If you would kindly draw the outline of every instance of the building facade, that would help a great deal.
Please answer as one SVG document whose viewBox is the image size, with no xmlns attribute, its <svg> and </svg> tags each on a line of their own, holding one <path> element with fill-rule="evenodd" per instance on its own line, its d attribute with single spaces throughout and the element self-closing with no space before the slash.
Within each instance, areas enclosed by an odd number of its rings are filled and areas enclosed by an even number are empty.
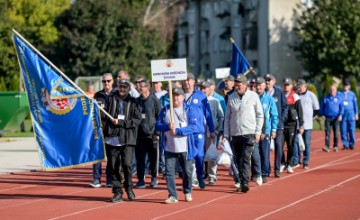
<svg viewBox="0 0 360 220">
<path fill-rule="evenodd" d="M 295 36 L 292 30 L 294 24 L 293 11 L 297 4 L 301 4 L 302 0 L 189 0 L 187 10 L 179 17 L 177 38 L 178 50 L 178 56 L 187 58 L 188 66 L 190 71 L 197 75 L 201 74 L 205 77 L 211 77 L 215 76 L 215 68 L 230 67 L 232 46 L 229 39 L 232 37 L 238 45 L 249 62 L 259 75 L 263 75 L 271 73 L 277 76 L 279 82 L 286 76 L 296 78 L 302 76 L 302 68 L 293 51 L 290 46 L 295 41 Z"/>
</svg>

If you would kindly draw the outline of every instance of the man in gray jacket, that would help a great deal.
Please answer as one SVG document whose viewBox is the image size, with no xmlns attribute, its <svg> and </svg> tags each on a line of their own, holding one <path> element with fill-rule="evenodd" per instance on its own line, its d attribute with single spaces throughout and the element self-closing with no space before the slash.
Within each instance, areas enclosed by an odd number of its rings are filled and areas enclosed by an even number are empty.
<svg viewBox="0 0 360 220">
<path fill-rule="evenodd" d="M 227 109 L 225 117 L 224 130 L 224 138 L 229 139 L 230 137 L 234 147 L 235 153 L 237 159 L 236 163 L 239 165 L 240 187 L 237 191 L 245 193 L 249 190 L 250 169 L 251 155 L 255 144 L 259 142 L 263 124 L 264 118 L 262 106 L 258 95 L 254 92 L 247 88 L 247 78 L 242 74 L 238 74 L 235 79 L 235 87 L 234 85 L 235 92 L 230 95 L 227 104 Z"/>
</svg>

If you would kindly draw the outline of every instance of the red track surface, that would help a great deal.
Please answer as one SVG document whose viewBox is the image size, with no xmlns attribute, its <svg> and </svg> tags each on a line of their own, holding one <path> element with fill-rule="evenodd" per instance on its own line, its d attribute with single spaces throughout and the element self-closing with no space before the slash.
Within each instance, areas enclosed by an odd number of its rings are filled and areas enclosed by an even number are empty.
<svg viewBox="0 0 360 220">
<path fill-rule="evenodd" d="M 179 191 L 179 203 L 170 205 L 162 203 L 168 196 L 164 179 L 157 188 L 135 189 L 136 200 L 132 202 L 126 201 L 119 203 L 113 203 L 109 202 L 112 196 L 111 189 L 105 187 L 97 189 L 87 187 L 92 178 L 92 166 L 82 168 L 55 172 L 31 172 L 0 175 L 0 213 L 1 219 L 290 219 L 360 219 L 360 211 L 358 207 L 360 203 L 360 145 L 358 139 L 355 151 L 322 152 L 321 148 L 324 143 L 324 132 L 313 132 L 311 157 L 309 171 L 298 167 L 293 174 L 282 173 L 281 178 L 270 177 L 267 184 L 259 186 L 252 182 L 249 193 L 235 193 L 232 177 L 228 176 L 225 168 L 219 169 L 219 179 L 216 186 L 208 186 L 203 191 L 196 187 L 193 191 L 193 202 L 185 202 L 183 194 Z M 178 180 L 178 189 L 180 189 L 180 180 Z M 145 180 L 149 182 L 149 177 Z"/>
</svg>

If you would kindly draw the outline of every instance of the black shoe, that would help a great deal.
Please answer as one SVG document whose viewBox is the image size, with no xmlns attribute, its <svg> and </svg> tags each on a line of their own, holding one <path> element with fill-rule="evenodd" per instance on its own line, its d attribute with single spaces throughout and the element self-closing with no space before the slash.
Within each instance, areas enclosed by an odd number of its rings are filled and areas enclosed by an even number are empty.
<svg viewBox="0 0 360 220">
<path fill-rule="evenodd" d="M 354 146 L 349 146 L 350 151 L 351 150 L 354 150 Z"/>
<path fill-rule="evenodd" d="M 128 190 L 127 191 L 127 195 L 129 200 L 131 201 L 135 200 L 135 195 L 132 189 Z"/>
<path fill-rule="evenodd" d="M 241 192 L 246 193 L 249 191 L 249 186 L 246 184 L 245 184 L 241 186 L 240 189 Z"/>
<path fill-rule="evenodd" d="M 146 188 L 144 180 L 139 180 L 135 186 L 133 187 L 140 189 Z"/>
<path fill-rule="evenodd" d="M 279 170 L 276 170 L 275 173 L 275 177 L 279 178 L 281 175 Z"/>
<path fill-rule="evenodd" d="M 114 203 L 123 201 L 122 194 L 119 193 L 115 193 L 112 199 L 113 204 Z"/>
</svg>

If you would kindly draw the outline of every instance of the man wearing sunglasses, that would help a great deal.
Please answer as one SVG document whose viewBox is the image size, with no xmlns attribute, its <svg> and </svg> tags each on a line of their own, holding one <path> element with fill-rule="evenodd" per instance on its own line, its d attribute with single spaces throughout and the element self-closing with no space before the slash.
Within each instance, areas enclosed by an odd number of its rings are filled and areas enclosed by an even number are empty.
<svg viewBox="0 0 360 220">
<path fill-rule="evenodd" d="M 102 82 L 103 88 L 102 90 L 95 93 L 94 98 L 96 100 L 100 107 L 105 108 L 106 106 L 106 101 L 113 90 L 113 77 L 111 73 L 104 73 L 102 77 Z M 101 187 L 101 180 L 102 170 L 101 166 L 102 166 L 101 162 L 100 162 L 93 165 L 93 180 L 90 184 L 91 187 L 97 188 Z M 107 162 L 106 171 L 106 186 L 108 187 L 112 187 L 111 174 L 110 167 L 108 163 Z M 106 116 L 101 112 L 102 123 L 102 127 L 104 127 L 105 118 Z M 108 159 L 109 157 L 107 147 L 106 148 L 106 153 Z"/>
</svg>

